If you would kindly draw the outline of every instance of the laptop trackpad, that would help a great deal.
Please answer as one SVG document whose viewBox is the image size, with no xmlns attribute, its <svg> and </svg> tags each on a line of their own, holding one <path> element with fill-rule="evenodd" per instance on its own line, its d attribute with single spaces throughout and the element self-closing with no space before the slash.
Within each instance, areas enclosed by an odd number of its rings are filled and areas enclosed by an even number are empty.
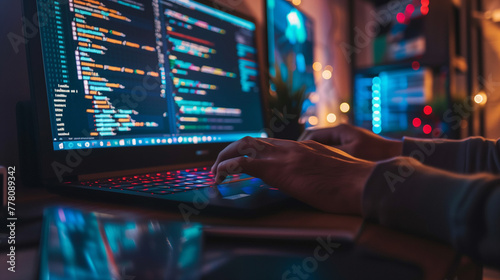
<svg viewBox="0 0 500 280">
<path fill-rule="evenodd" d="M 270 191 L 270 187 L 266 184 L 260 179 L 256 178 L 252 178 L 252 179 L 227 183 L 219 185 L 217 188 L 220 194 L 218 197 L 227 200 L 237 200 L 241 199 L 260 193 L 266 193 Z"/>
<path fill-rule="evenodd" d="M 241 194 L 232 195 L 224 197 L 222 198 L 225 199 L 232 200 L 236 200 L 242 198 L 250 196 L 250 194 L 240 193 Z"/>
</svg>

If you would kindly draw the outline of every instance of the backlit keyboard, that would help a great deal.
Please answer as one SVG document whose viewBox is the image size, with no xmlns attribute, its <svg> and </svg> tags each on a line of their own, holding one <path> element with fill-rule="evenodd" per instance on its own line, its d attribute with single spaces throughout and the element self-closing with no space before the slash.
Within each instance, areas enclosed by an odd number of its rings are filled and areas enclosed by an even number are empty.
<svg viewBox="0 0 500 280">
<path fill-rule="evenodd" d="M 109 189 L 134 191 L 159 195 L 165 195 L 194 190 L 209 187 L 214 184 L 213 174 L 205 167 L 203 168 L 198 168 L 172 171 L 168 172 L 144 174 L 140 175 L 120 177 L 105 179 L 92 180 L 80 182 L 81 185 L 99 188 L 109 188 Z M 229 175 L 224 183 L 246 180 L 252 178 L 251 176 L 244 174 Z"/>
</svg>

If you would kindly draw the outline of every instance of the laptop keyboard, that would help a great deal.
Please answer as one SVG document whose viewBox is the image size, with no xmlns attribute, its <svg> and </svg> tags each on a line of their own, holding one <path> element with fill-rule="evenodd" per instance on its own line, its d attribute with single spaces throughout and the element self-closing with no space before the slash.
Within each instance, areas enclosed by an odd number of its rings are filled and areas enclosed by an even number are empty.
<svg viewBox="0 0 500 280">
<path fill-rule="evenodd" d="M 206 168 L 199 168 L 180 170 L 158 173 L 154 173 L 104 179 L 93 180 L 80 182 L 81 185 L 99 188 L 106 188 L 127 191 L 133 191 L 158 195 L 165 195 L 205 188 L 214 184 L 214 175 Z M 244 174 L 229 175 L 224 184 L 238 181 L 247 180 L 253 177 Z"/>
</svg>

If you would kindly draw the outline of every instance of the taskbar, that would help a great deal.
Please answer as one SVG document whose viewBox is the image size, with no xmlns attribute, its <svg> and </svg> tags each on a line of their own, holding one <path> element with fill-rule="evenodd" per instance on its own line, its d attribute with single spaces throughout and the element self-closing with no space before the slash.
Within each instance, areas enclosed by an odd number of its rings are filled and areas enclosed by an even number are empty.
<svg viewBox="0 0 500 280">
<path fill-rule="evenodd" d="M 191 144 L 214 143 L 231 142 L 236 141 L 244 137 L 249 136 L 257 138 L 267 138 L 267 134 L 262 132 L 253 132 L 251 133 L 238 133 L 218 135 L 188 136 L 153 137 L 140 137 L 112 139 L 98 139 L 78 141 L 55 141 L 53 144 L 54 150 L 69 150 L 80 149 L 101 148 L 147 146 L 168 145 Z"/>
</svg>

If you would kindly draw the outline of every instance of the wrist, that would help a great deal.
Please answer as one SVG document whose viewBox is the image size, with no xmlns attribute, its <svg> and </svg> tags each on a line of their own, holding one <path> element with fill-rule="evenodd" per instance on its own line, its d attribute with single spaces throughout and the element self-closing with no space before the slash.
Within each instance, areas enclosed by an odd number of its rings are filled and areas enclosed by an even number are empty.
<svg viewBox="0 0 500 280">
<path fill-rule="evenodd" d="M 363 194 L 364 194 L 367 183 L 372 175 L 372 174 L 374 170 L 377 165 L 375 162 L 367 161 L 362 164 L 357 170 L 359 171 L 358 175 L 354 175 L 359 179 L 353 181 L 356 181 L 355 188 L 355 201 L 358 201 L 356 210 L 355 208 L 355 213 L 359 215 L 362 215 L 363 205 Z"/>
<path fill-rule="evenodd" d="M 403 151 L 403 141 L 399 140 L 388 140 L 388 146 L 389 158 L 397 157 L 402 155 Z"/>
</svg>

